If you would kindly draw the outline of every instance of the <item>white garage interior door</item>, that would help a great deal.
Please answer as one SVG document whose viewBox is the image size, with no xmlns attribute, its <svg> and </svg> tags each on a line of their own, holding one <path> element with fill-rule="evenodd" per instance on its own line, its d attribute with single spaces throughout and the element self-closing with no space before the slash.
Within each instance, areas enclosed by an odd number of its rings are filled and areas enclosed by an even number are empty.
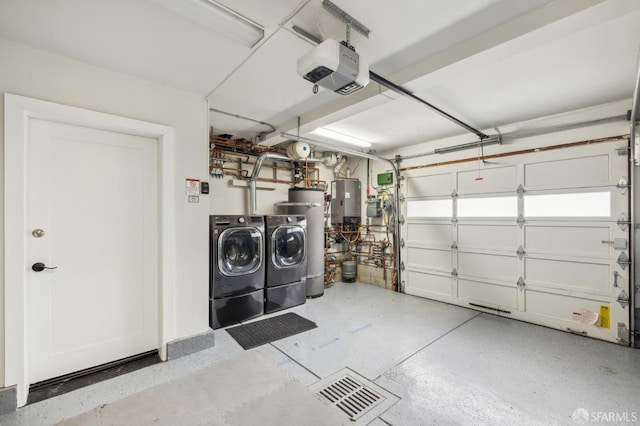
<svg viewBox="0 0 640 426">
<path fill-rule="evenodd" d="M 628 344 L 629 314 L 629 236 L 628 139 L 610 141 L 496 158 L 484 163 L 476 161 L 406 171 L 403 237 L 404 289 L 406 293 L 450 303 L 617 343 Z"/>
<path fill-rule="evenodd" d="M 29 122 L 28 165 L 28 281 L 29 383 L 34 383 L 156 349 L 158 345 L 158 215 L 157 140 L 146 137 L 31 118 Z M 31 264 L 42 263 L 53 269 L 32 270 Z"/>
</svg>

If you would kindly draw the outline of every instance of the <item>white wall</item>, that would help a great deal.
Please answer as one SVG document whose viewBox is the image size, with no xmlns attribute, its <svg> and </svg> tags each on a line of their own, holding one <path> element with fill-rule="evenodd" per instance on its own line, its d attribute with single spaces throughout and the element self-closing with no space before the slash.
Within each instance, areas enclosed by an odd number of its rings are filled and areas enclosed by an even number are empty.
<svg viewBox="0 0 640 426">
<path fill-rule="evenodd" d="M 199 204 L 188 204 L 185 194 L 184 178 L 208 179 L 208 153 L 207 105 L 204 98 L 184 93 L 156 84 L 136 79 L 25 46 L 0 39 L 0 92 L 20 95 L 170 126 L 174 128 L 176 137 L 175 162 L 176 183 L 173 189 L 175 198 L 176 260 L 174 305 L 176 313 L 174 337 L 181 338 L 208 330 L 208 218 L 209 200 L 203 195 Z M 4 312 L 0 317 L 0 378 L 4 379 Z M 4 110 L 0 101 L 0 157 L 4 151 Z M 0 260 L 0 288 L 4 289 L 4 263 Z M 0 224 L 3 222 L 3 196 L 0 200 Z M 0 291 L 0 307 L 4 307 L 3 291 Z M 0 249 L 0 259 L 4 259 L 3 245 Z M 5 161 L 0 159 L 0 169 Z"/>
<path fill-rule="evenodd" d="M 248 186 L 234 186 L 233 182 L 238 180 L 229 176 L 225 176 L 222 178 L 210 178 L 211 193 L 216 195 L 210 198 L 210 214 L 215 215 L 234 215 L 249 214 L 249 190 Z M 263 182 L 258 180 L 256 195 L 258 214 L 264 215 L 284 213 L 284 211 L 278 211 L 274 205 L 274 203 L 287 201 L 289 185 L 281 183 Z M 260 175 L 261 178 L 272 178 L 273 174 L 271 168 L 272 160 L 266 160 L 263 165 Z M 279 180 L 291 180 L 291 174 L 283 170 L 278 170 L 277 175 Z M 250 175 L 254 166 L 251 165 L 243 165 Z M 234 167 L 235 165 L 226 165 L 226 167 Z M 285 163 L 279 163 L 280 166 L 285 166 Z M 244 183 L 248 185 L 248 180 L 245 180 Z M 224 199 L 224 203 L 219 201 Z"/>
<path fill-rule="evenodd" d="M 225 175 L 224 178 L 211 178 L 210 183 L 212 196 L 210 200 L 210 215 L 236 215 L 249 213 L 249 187 L 234 186 L 233 181 L 236 179 Z M 287 184 L 258 181 L 256 197 L 258 210 L 258 214 L 264 215 L 271 214 L 284 214 L 286 210 L 277 208 L 274 204 L 288 201 L 288 191 L 291 186 Z M 365 186 L 363 175 L 366 176 L 366 159 L 358 162 L 359 158 L 349 158 L 342 170 L 343 176 L 347 166 L 356 171 L 351 177 L 361 179 Z M 319 169 L 320 179 L 328 184 L 327 192 L 330 192 L 330 183 L 334 180 L 333 167 L 326 167 L 320 162 L 309 164 Z M 273 178 L 272 164 L 273 160 L 268 159 L 263 164 L 259 178 Z M 277 170 L 277 180 L 292 180 L 291 173 L 283 170 Z M 253 165 L 242 165 L 251 174 L 253 170 Z M 279 166 L 284 167 L 291 163 L 283 162 L 278 162 Z M 226 163 L 224 167 L 235 167 L 235 163 Z M 321 157 L 322 153 L 318 151 L 317 156 Z"/>
</svg>

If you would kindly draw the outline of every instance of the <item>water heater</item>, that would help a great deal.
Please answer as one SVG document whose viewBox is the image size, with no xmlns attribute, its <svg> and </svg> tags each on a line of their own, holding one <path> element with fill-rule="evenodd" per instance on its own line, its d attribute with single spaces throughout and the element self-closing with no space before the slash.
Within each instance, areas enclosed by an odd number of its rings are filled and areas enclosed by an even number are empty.
<svg viewBox="0 0 640 426">
<path fill-rule="evenodd" d="M 361 201 L 361 184 L 359 180 L 355 179 L 343 179 L 331 182 L 331 225 L 360 225 L 361 221 L 361 212 L 362 208 Z"/>
</svg>

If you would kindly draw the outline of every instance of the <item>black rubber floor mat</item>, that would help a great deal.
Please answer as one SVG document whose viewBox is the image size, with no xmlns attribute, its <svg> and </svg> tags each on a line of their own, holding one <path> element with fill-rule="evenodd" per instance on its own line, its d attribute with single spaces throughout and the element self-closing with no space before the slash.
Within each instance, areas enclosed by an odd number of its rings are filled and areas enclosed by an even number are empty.
<svg viewBox="0 0 640 426">
<path fill-rule="evenodd" d="M 246 350 L 288 337 L 317 327 L 316 323 L 313 322 L 294 313 L 287 313 L 278 316 L 226 329 L 229 334 Z"/>
</svg>

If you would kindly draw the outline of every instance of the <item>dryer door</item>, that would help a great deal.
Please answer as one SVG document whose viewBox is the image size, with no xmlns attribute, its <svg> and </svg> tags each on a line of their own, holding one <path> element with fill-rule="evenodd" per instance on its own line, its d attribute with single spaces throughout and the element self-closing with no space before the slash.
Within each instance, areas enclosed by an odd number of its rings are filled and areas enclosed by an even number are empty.
<svg viewBox="0 0 640 426">
<path fill-rule="evenodd" d="M 272 262 L 275 267 L 280 268 L 285 268 L 294 267 L 301 264 L 305 258 L 305 232 L 303 228 L 299 226 L 280 226 L 273 231 L 271 238 L 271 242 Z"/>
<path fill-rule="evenodd" d="M 262 252 L 263 252 L 261 232 L 257 228 L 251 227 L 240 227 L 236 228 L 228 228 L 221 233 L 218 239 L 218 267 L 220 272 L 227 276 L 237 276 L 249 274 L 256 272 L 262 264 Z"/>
</svg>

